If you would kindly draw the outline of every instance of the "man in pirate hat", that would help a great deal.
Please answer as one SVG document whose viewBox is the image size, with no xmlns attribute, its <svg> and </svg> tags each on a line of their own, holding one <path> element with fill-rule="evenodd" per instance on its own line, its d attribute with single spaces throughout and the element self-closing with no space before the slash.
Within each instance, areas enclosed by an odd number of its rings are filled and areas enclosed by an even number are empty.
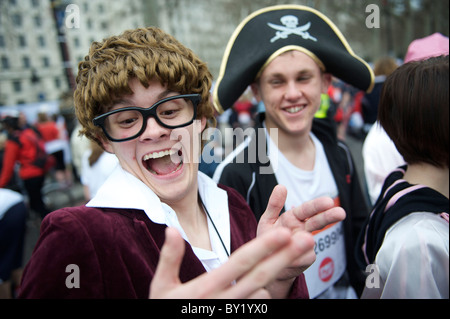
<svg viewBox="0 0 450 319">
<path fill-rule="evenodd" d="M 285 5 L 265 8 L 250 15 L 239 25 L 228 43 L 213 96 L 215 105 L 218 111 L 230 108 L 249 85 L 258 101 L 263 101 L 266 113 L 259 114 L 255 132 L 220 164 L 214 175 L 215 181 L 233 187 L 244 196 L 258 219 L 263 213 L 273 188 L 279 183 L 287 188 L 286 202 L 282 212 L 313 198 L 328 196 L 345 209 L 347 216 L 346 220 L 315 233 L 317 261 L 305 272 L 310 298 L 353 298 L 361 293 L 365 276 L 358 270 L 353 253 L 355 240 L 368 213 L 367 207 L 350 152 L 346 145 L 337 139 L 334 123 L 331 118 L 314 118 L 321 104 L 321 94 L 326 93 L 333 76 L 362 90 L 371 91 L 374 81 L 374 75 L 369 65 L 355 54 L 340 31 L 326 16 L 307 6 Z"/>
</svg>

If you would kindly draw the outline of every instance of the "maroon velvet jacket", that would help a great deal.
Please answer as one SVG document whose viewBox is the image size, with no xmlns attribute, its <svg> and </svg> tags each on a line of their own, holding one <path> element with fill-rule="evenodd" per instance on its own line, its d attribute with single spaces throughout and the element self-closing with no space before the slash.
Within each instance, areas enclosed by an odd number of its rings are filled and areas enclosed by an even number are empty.
<svg viewBox="0 0 450 319">
<path fill-rule="evenodd" d="M 164 241 L 166 225 L 153 223 L 143 211 L 127 209 L 95 208 L 82 206 L 60 209 L 46 216 L 41 225 L 41 234 L 31 258 L 24 271 L 19 298 L 148 298 L 150 283 L 154 275 L 159 258 L 160 250 Z M 256 236 L 257 223 L 253 214 L 242 197 L 235 190 L 221 186 L 227 191 L 229 200 L 231 239 L 232 252 Z M 186 249 L 180 272 L 181 281 L 186 282 L 205 272 L 203 265 L 195 255 L 189 244 L 186 242 Z M 309 298 L 304 276 L 302 275 L 294 281 L 290 298 Z M 70 276 L 75 274 L 74 270 L 65 268 L 73 263 L 79 267 L 79 288 L 67 288 L 66 281 L 72 282 Z"/>
</svg>

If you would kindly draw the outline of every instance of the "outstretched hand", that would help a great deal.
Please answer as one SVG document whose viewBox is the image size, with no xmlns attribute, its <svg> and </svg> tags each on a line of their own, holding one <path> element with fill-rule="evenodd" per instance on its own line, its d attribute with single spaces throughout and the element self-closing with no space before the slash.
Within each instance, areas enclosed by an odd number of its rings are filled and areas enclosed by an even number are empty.
<svg viewBox="0 0 450 319">
<path fill-rule="evenodd" d="M 344 210 L 340 207 L 336 207 L 333 200 L 328 197 L 323 197 L 312 200 L 291 209 L 280 215 L 279 215 L 286 201 L 287 191 L 285 187 L 281 185 L 277 185 L 272 192 L 268 205 L 258 224 L 257 235 L 258 236 L 277 227 L 284 227 L 290 229 L 293 235 L 300 231 L 305 231 L 309 233 L 323 228 L 328 225 L 344 220 L 346 215 Z M 285 281 L 296 277 L 310 266 L 315 260 L 315 254 L 313 248 L 309 253 L 305 253 L 299 258 L 289 267 L 279 274 L 278 281 Z"/>
<path fill-rule="evenodd" d="M 282 227 L 271 230 L 244 245 L 234 252 L 225 264 L 186 283 L 181 283 L 179 276 L 180 266 L 184 255 L 185 243 L 178 231 L 172 228 L 166 228 L 166 239 L 161 251 L 160 257 L 156 271 L 150 287 L 150 298 L 267 298 L 272 296 L 264 288 L 276 278 L 278 273 L 291 264 L 295 260 L 312 249 L 314 242 L 312 235 L 305 232 L 299 232 L 292 234 L 290 230 Z"/>
<path fill-rule="evenodd" d="M 265 212 L 261 218 L 258 227 L 258 234 L 262 233 L 275 226 L 281 226 L 289 228 L 294 232 L 300 230 L 310 232 L 316 231 L 321 229 L 328 225 L 344 220 L 346 216 L 345 211 L 340 207 L 335 206 L 334 201 L 329 197 L 321 197 L 304 203 L 287 211 L 283 214 L 279 215 L 286 201 L 287 191 L 285 187 L 281 185 L 277 185 L 272 192 L 268 205 Z"/>
</svg>

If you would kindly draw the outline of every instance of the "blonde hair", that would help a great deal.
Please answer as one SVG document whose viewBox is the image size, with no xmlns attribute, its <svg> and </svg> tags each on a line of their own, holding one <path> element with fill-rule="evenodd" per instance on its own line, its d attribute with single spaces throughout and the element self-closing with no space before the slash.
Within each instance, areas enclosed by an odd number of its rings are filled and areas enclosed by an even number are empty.
<svg viewBox="0 0 450 319">
<path fill-rule="evenodd" d="M 92 120 L 97 116 L 106 112 L 114 100 L 133 93 L 129 86 L 130 79 L 137 78 L 144 87 L 148 87 L 150 79 L 156 79 L 163 85 L 167 85 L 168 89 L 181 94 L 197 93 L 201 95 L 201 101 L 198 106 L 197 118 L 206 117 L 207 121 L 207 127 L 215 126 L 214 109 L 210 101 L 210 91 L 212 80 L 212 76 L 205 63 L 198 58 L 192 51 L 184 46 L 173 37 L 158 28 L 150 27 L 126 31 L 118 36 L 113 36 L 102 41 L 92 43 L 89 53 L 78 67 L 77 85 L 74 95 L 75 113 L 82 127 L 79 133 L 101 144 L 101 139 L 105 138 L 101 129 L 93 125 Z"/>
<path fill-rule="evenodd" d="M 393 58 L 389 57 L 382 57 L 375 62 L 374 72 L 375 76 L 383 75 L 388 76 L 394 72 L 398 67 L 397 63 L 396 62 Z"/>
</svg>

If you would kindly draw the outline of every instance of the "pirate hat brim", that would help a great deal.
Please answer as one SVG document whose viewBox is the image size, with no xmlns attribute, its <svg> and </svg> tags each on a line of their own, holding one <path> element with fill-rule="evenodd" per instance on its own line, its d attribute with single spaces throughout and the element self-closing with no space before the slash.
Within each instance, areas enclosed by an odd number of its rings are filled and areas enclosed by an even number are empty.
<svg viewBox="0 0 450 319">
<path fill-rule="evenodd" d="M 235 30 L 229 41 L 221 64 L 220 73 L 213 92 L 213 98 L 216 109 L 220 112 L 231 107 L 251 83 L 253 83 L 262 70 L 275 58 L 284 52 L 291 50 L 298 50 L 307 54 L 316 61 L 323 71 L 330 73 L 345 82 L 365 91 L 371 91 L 374 84 L 374 75 L 370 66 L 363 60 L 355 54 L 342 34 L 332 21 L 316 10 L 306 6 L 294 5 L 279 5 L 265 8 L 255 12 L 246 18 Z"/>
</svg>

